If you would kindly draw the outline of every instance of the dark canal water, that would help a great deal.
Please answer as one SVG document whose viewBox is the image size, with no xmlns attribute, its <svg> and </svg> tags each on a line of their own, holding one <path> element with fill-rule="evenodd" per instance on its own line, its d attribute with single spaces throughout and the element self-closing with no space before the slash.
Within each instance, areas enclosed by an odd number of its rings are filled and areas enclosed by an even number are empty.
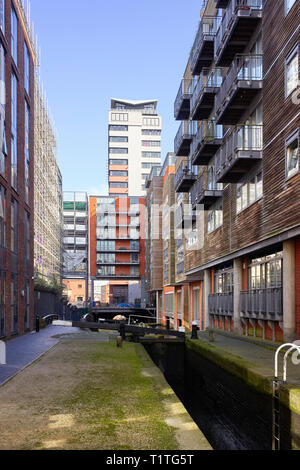
<svg viewBox="0 0 300 470">
<path fill-rule="evenodd" d="M 270 450 L 272 445 L 272 403 L 271 399 L 248 387 L 245 383 L 216 365 L 190 350 L 186 348 L 184 344 L 144 345 L 147 351 L 157 366 L 161 369 L 169 383 L 209 442 L 215 450 Z M 289 436 L 286 432 L 282 439 L 287 443 L 283 446 L 289 449 Z"/>
</svg>

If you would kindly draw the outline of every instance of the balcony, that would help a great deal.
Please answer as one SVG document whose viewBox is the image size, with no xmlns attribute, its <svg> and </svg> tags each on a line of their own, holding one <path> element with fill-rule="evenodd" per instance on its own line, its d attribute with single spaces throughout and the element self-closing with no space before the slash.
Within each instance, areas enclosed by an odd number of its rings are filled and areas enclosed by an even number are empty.
<svg viewBox="0 0 300 470">
<path fill-rule="evenodd" d="M 262 160 L 263 140 L 263 127 L 260 125 L 256 125 L 250 126 L 245 125 L 241 126 L 237 126 L 229 136 L 225 140 L 223 145 L 217 153 L 216 156 L 216 181 L 219 183 L 238 183 L 245 174 L 258 162 Z"/>
<path fill-rule="evenodd" d="M 192 187 L 195 182 L 197 178 L 187 166 L 182 162 L 177 171 L 175 175 L 175 192 L 189 192 L 191 187 Z"/>
<path fill-rule="evenodd" d="M 221 17 L 205 16 L 201 20 L 195 41 L 192 49 L 191 60 L 191 71 L 193 76 L 199 75 L 203 67 L 209 67 L 212 63 L 214 59 L 214 42 L 217 31 L 221 22 Z"/>
<path fill-rule="evenodd" d="M 192 165 L 207 165 L 215 154 L 222 144 L 223 140 L 223 127 L 218 125 L 217 125 L 215 121 L 202 121 L 194 138 L 191 147 L 191 153 Z"/>
<path fill-rule="evenodd" d="M 181 82 L 174 106 L 174 116 L 176 120 L 188 120 L 190 116 L 190 100 L 192 96 L 194 81 L 191 79 L 183 79 Z"/>
<path fill-rule="evenodd" d="M 212 171 L 207 172 L 205 171 L 200 177 L 194 185 L 191 191 L 191 202 L 193 206 L 197 205 L 203 205 L 204 210 L 208 210 L 211 206 L 214 203 L 223 196 L 223 185 L 215 182 L 213 169 L 212 167 Z"/>
<path fill-rule="evenodd" d="M 219 28 L 215 38 L 215 48 L 216 66 L 228 67 L 231 63 L 236 54 L 243 53 L 251 38 L 254 32 L 262 18 L 262 0 L 231 0 L 227 7 Z M 224 0 L 222 3 L 225 4 Z"/>
<path fill-rule="evenodd" d="M 215 100 L 215 113 L 217 124 L 234 125 L 239 123 L 242 116 L 249 107 L 252 101 L 261 91 L 263 82 L 263 78 L 262 55 L 251 54 L 253 55 L 237 55 L 234 60 L 232 66 L 229 70 L 226 77 L 221 86 Z"/>
<path fill-rule="evenodd" d="M 259 289 L 240 292 L 240 313 L 241 317 L 246 318 L 277 320 L 282 320 L 283 312 L 283 301 L 282 288 L 267 288 L 263 289 Z"/>
<path fill-rule="evenodd" d="M 206 119 L 209 117 L 214 108 L 215 96 L 219 90 L 222 83 L 222 70 L 218 68 L 212 70 L 205 68 L 201 72 L 199 79 L 194 89 L 191 101 L 191 119 L 195 121 Z"/>
<path fill-rule="evenodd" d="M 188 204 L 180 203 L 175 210 L 174 215 L 174 227 L 177 229 L 183 229 L 189 227 L 187 226 L 192 226 L 192 223 L 196 221 L 196 216 L 191 209 L 190 205 Z M 181 240 L 178 241 L 181 242 Z"/>
<path fill-rule="evenodd" d="M 137 266 L 141 263 L 138 261 L 131 261 L 125 262 L 111 261 L 113 262 L 105 261 L 97 259 L 96 263 L 97 265 L 106 266 L 117 266 L 122 265 L 124 266 L 133 265 Z"/>
<path fill-rule="evenodd" d="M 176 156 L 188 156 L 190 152 L 190 146 L 192 142 L 193 136 L 193 125 L 191 121 L 185 121 L 181 123 L 181 124 L 178 131 L 174 141 L 174 151 Z"/>
<path fill-rule="evenodd" d="M 212 315 L 227 316 L 232 317 L 233 315 L 233 293 L 228 293 L 226 294 L 215 294 L 209 295 L 208 303 L 209 309 L 209 314 Z"/>
<path fill-rule="evenodd" d="M 96 278 L 96 279 L 107 280 L 140 280 L 140 274 L 130 274 L 126 275 L 122 274 L 103 274 L 97 273 Z"/>
</svg>

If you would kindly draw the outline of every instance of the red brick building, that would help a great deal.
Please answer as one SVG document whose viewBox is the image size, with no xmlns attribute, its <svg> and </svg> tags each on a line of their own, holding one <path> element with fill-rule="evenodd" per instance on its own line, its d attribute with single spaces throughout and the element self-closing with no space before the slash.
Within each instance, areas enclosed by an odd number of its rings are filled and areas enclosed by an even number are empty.
<svg viewBox="0 0 300 470">
<path fill-rule="evenodd" d="M 0 0 L 0 78 L 1 82 L 0 125 L 0 337 L 9 337 L 15 334 L 21 334 L 32 329 L 33 323 L 33 187 L 34 104 L 34 70 L 35 52 L 33 48 L 33 42 L 25 13 L 22 7 L 22 2 L 14 0 Z"/>
<path fill-rule="evenodd" d="M 137 197 L 124 197 L 100 196 L 98 197 L 90 197 L 90 277 L 92 288 L 91 296 L 94 300 L 94 291 L 93 286 L 95 280 L 104 281 L 109 281 L 109 304 L 134 303 L 136 299 L 142 299 L 145 271 L 145 199 Z"/>
</svg>

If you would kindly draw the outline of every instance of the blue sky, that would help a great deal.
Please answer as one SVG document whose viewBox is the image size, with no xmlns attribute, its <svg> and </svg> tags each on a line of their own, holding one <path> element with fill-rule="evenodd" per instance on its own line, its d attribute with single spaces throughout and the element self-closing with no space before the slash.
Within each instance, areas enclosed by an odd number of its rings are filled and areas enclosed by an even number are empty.
<svg viewBox="0 0 300 470">
<path fill-rule="evenodd" d="M 107 192 L 107 124 L 110 98 L 139 99 L 159 99 L 158 110 L 163 119 L 162 158 L 173 149 L 173 141 L 179 125 L 173 118 L 173 105 L 197 28 L 202 0 L 116 0 L 112 1 L 96 0 L 31 0 L 31 15 L 42 52 L 41 74 L 58 134 L 58 162 L 63 175 L 64 191 L 85 190 L 94 195 Z"/>
</svg>

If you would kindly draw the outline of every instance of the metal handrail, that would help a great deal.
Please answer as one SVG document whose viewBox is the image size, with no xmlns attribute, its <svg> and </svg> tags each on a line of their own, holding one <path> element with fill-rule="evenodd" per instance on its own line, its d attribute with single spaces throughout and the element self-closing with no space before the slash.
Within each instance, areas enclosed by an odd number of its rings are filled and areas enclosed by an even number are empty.
<svg viewBox="0 0 300 470">
<path fill-rule="evenodd" d="M 200 22 L 197 34 L 192 48 L 191 67 L 193 69 L 196 63 L 198 54 L 199 54 L 204 36 L 216 36 L 222 17 L 220 16 L 203 16 Z"/>
<path fill-rule="evenodd" d="M 221 85 L 223 80 L 222 77 L 222 69 L 220 68 L 208 69 L 210 68 L 203 68 L 199 77 L 199 79 L 195 85 L 192 96 L 191 101 L 191 110 L 193 114 L 193 112 L 201 94 L 203 93 L 204 88 L 219 88 Z"/>
</svg>

